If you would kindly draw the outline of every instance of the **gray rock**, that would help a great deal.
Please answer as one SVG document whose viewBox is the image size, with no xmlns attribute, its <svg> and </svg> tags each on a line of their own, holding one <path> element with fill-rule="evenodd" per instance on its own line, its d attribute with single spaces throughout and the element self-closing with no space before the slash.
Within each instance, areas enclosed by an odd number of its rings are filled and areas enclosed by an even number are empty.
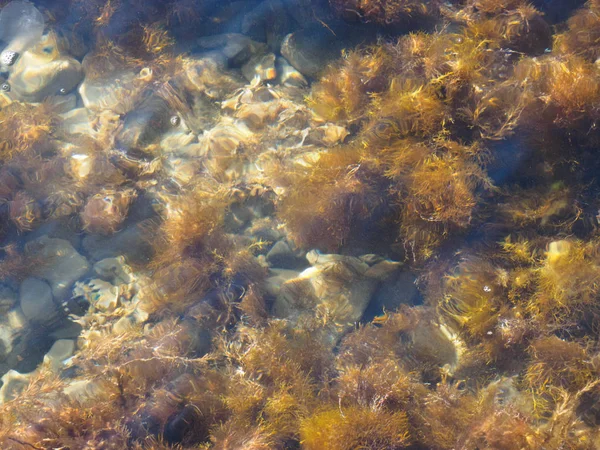
<svg viewBox="0 0 600 450">
<path fill-rule="evenodd" d="M 124 229 L 110 236 L 96 235 L 87 235 L 83 240 L 83 247 L 93 261 L 99 261 L 103 259 L 123 256 L 129 261 L 136 263 L 147 263 L 152 255 L 153 250 L 151 245 L 147 238 L 147 229 L 153 225 L 152 221 L 145 220 L 139 223 L 133 224 L 128 226 Z"/>
<path fill-rule="evenodd" d="M 234 1 L 215 2 L 211 3 L 208 13 L 203 19 L 202 26 L 195 29 L 197 35 L 210 36 L 225 33 L 240 33 L 242 29 L 242 24 L 246 16 L 259 4 L 259 0 L 232 0 Z M 186 50 L 186 40 L 180 43 L 178 39 L 178 46 L 183 45 L 183 52 L 191 50 L 188 46 Z"/>
<path fill-rule="evenodd" d="M 199 50 L 204 51 L 212 55 L 223 63 L 235 67 L 239 67 L 248 61 L 252 56 L 263 54 L 268 50 L 266 44 L 257 42 L 244 35 L 235 33 L 227 33 L 218 35 L 198 38 L 197 43 Z"/>
<path fill-rule="evenodd" d="M 74 282 L 87 273 L 90 267 L 86 259 L 75 250 L 69 241 L 61 239 L 50 238 L 46 236 L 43 236 L 30 242 L 26 246 L 26 253 L 30 256 L 38 259 L 42 262 L 34 269 L 34 275 L 47 281 L 50 285 L 56 302 L 61 302 L 70 296 L 71 288 Z"/>
<path fill-rule="evenodd" d="M 53 320 L 57 312 L 57 307 L 53 300 L 52 289 L 48 283 L 39 279 L 30 277 L 26 279 L 21 283 L 20 292 L 20 306 L 24 315 L 28 320 L 38 322 L 48 322 Z"/>
<path fill-rule="evenodd" d="M 188 129 L 183 129 L 181 126 L 175 127 L 163 134 L 161 138 L 160 145 L 161 150 L 166 154 L 171 153 L 177 156 L 186 156 L 187 152 L 189 152 L 192 147 L 198 144 L 197 140 L 197 136 Z M 173 115 L 171 118 L 175 123 L 177 115 Z"/>
<path fill-rule="evenodd" d="M 90 111 L 86 108 L 81 107 L 73 109 L 61 115 L 62 125 L 67 132 L 71 134 L 87 134 L 92 135 L 94 132 L 91 122 L 92 118 L 91 119 Z"/>
<path fill-rule="evenodd" d="M 110 283 L 99 279 L 93 279 L 85 282 L 76 282 L 73 291 L 73 296 L 78 297 L 80 296 L 84 298 L 97 310 L 104 312 L 114 311 L 118 305 L 119 301 L 119 289 Z"/>
<path fill-rule="evenodd" d="M 317 0 L 285 0 L 285 6 L 290 16 L 298 23 L 300 27 L 305 27 L 311 24 L 324 22 L 331 26 L 332 21 L 330 15 L 331 15 L 330 10 L 328 7 L 328 2 L 325 2 Z"/>
<path fill-rule="evenodd" d="M 245 84 L 244 78 L 233 71 L 223 70 L 223 66 L 227 61 L 216 53 L 212 56 L 210 54 L 190 56 L 178 78 L 178 84 L 182 86 L 188 91 L 194 94 L 193 117 L 194 121 L 200 120 L 200 128 L 187 124 L 196 131 L 204 130 L 213 126 L 217 118 L 218 105 L 212 102 L 224 99 L 237 89 L 242 88 Z"/>
<path fill-rule="evenodd" d="M 164 134 L 175 126 L 171 123 L 171 119 L 178 114 L 172 110 L 163 99 L 157 96 L 151 96 L 135 109 L 125 116 L 122 130 L 117 137 L 116 141 L 118 147 L 126 150 L 133 148 L 143 148 L 155 142 Z"/>
<path fill-rule="evenodd" d="M 279 240 L 284 237 L 284 233 L 277 228 L 278 223 L 271 217 L 267 217 L 255 219 L 250 226 L 244 230 L 245 234 L 255 239 L 270 242 L 274 242 Z"/>
<path fill-rule="evenodd" d="M 289 34 L 283 39 L 281 47 L 281 53 L 291 65 L 304 75 L 311 78 L 317 78 L 322 71 L 334 60 L 340 57 L 342 48 L 334 36 L 327 33 L 317 26 L 314 26 L 309 29 L 302 30 Z"/>
<path fill-rule="evenodd" d="M 293 31 L 294 23 L 283 2 L 279 0 L 264 0 L 250 12 L 245 15 L 241 28 L 243 34 L 247 35 L 258 41 L 267 42 L 268 48 L 272 51 L 278 50 L 285 35 Z"/>
<path fill-rule="evenodd" d="M 272 267 L 287 269 L 298 269 L 306 266 L 306 262 L 305 258 L 297 256 L 285 241 L 277 241 L 267 254 L 266 259 Z"/>
<path fill-rule="evenodd" d="M 51 238 L 56 238 L 66 240 L 75 248 L 79 247 L 81 243 L 81 237 L 68 228 L 64 226 L 64 222 L 60 220 L 52 220 L 44 223 L 38 228 L 29 233 L 26 241 L 31 242 L 44 236 Z"/>
<path fill-rule="evenodd" d="M 74 322 L 67 318 L 66 317 L 57 327 L 57 329 L 48 334 L 49 338 L 58 340 L 63 339 L 76 339 L 80 336 L 82 329 L 81 323 Z"/>
<path fill-rule="evenodd" d="M 27 329 L 28 323 L 20 308 L 16 307 L 7 312 L 2 314 L 0 321 L 0 360 L 7 366 L 0 366 L 0 370 L 7 370 L 17 362 L 18 353 L 21 348 L 17 348 L 22 341 L 21 337 Z"/>
<path fill-rule="evenodd" d="M 75 402 L 82 403 L 88 402 L 99 396 L 103 392 L 101 384 L 99 381 L 85 380 L 75 380 L 70 382 L 68 386 L 64 388 L 63 393 L 71 400 Z"/>
<path fill-rule="evenodd" d="M 429 361 L 446 369 L 451 375 L 460 364 L 463 345 L 462 346 L 457 336 L 452 334 L 446 327 L 437 323 L 430 321 L 424 321 L 410 333 L 411 351 L 415 354 L 421 355 L 424 359 Z"/>
<path fill-rule="evenodd" d="M 266 280 L 265 287 L 268 294 L 274 297 L 277 297 L 284 283 L 290 280 L 298 278 L 300 272 L 294 270 L 282 269 L 269 269 L 269 276 Z"/>
</svg>

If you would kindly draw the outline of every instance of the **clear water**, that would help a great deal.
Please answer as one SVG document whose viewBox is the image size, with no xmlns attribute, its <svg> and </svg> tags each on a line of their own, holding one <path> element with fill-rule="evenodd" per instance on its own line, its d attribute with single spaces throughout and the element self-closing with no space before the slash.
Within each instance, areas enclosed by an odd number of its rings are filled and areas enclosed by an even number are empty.
<svg viewBox="0 0 600 450">
<path fill-rule="evenodd" d="M 0 377 L 0 449 L 598 449 L 600 365 L 598 346 L 600 279 L 598 165 L 600 99 L 600 2 L 461 0 L 447 2 L 408 0 L 255 0 L 214 2 L 207 0 L 18 0 L 0 2 Z"/>
</svg>

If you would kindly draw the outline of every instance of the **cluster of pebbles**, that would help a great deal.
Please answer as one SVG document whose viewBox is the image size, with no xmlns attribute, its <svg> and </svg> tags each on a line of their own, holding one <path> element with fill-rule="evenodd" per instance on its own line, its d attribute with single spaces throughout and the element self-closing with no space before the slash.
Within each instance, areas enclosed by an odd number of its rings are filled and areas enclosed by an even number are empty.
<svg viewBox="0 0 600 450">
<path fill-rule="evenodd" d="M 117 333 L 148 320 L 144 296 L 152 281 L 144 268 L 153 254 L 147 231 L 155 226 L 166 196 L 176 195 L 198 177 L 207 177 L 248 192 L 227 213 L 225 229 L 247 243 L 258 241 L 271 243 L 256 259 L 269 273 L 267 287 L 274 300 L 273 315 L 294 322 L 318 311 L 329 315 L 336 326 L 324 331 L 326 341 L 335 342 L 362 316 L 381 281 L 398 270 L 400 264 L 372 255 L 353 257 L 301 251 L 286 239 L 285 231 L 272 216 L 278 188 L 265 188 L 265 167 L 282 157 L 300 166 L 316 159 L 321 149 L 341 143 L 350 132 L 343 127 L 321 121 L 304 105 L 310 82 L 327 63 L 366 35 L 349 34 L 346 40 L 315 22 L 291 34 L 267 27 L 268 19 L 258 7 L 254 14 L 247 14 L 239 32 L 196 38 L 185 55 L 174 56 L 166 67 L 120 64 L 104 61 L 103 49 L 85 51 L 45 24 L 44 17 L 31 2 L 16 0 L 3 7 L 0 17 L 1 38 L 6 44 L 0 55 L 2 77 L 1 109 L 14 104 L 47 105 L 61 128 L 44 142 L 47 174 L 35 189 L 27 187 L 6 199 L 11 202 L 9 219 L 20 233 L 8 233 L 5 241 L 23 243 L 22 255 L 34 266 L 24 279 L 8 277 L 0 287 L 2 318 L 0 322 L 0 371 L 3 375 L 0 402 L 10 400 L 45 363 L 55 371 L 67 370 L 74 354 L 102 330 L 111 329 Z M 93 391 L 93 387 L 74 382 L 68 393 L 76 399 Z M 284 6 L 281 2 L 269 1 L 271 15 Z M 310 308 L 303 293 L 312 292 Z M 22 161 L 17 158 L 7 162 L 16 166 Z M 411 276 L 405 283 L 413 293 Z"/>
</svg>

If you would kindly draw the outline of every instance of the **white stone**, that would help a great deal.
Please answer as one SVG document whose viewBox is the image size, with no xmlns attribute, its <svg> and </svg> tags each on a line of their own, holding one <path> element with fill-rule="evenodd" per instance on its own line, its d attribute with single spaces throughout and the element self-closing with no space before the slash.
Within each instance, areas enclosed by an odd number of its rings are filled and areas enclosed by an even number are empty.
<svg viewBox="0 0 600 450">
<path fill-rule="evenodd" d="M 119 298 L 119 288 L 108 282 L 98 279 L 94 279 L 87 282 L 77 282 L 73 290 L 73 296 L 82 296 L 87 299 L 94 308 L 101 311 L 113 311 L 118 306 Z"/>
<path fill-rule="evenodd" d="M 10 370 L 1 377 L 3 384 L 0 390 L 0 404 L 4 403 L 13 399 L 28 385 L 31 375 L 32 374 L 22 374 L 14 370 Z"/>
<path fill-rule="evenodd" d="M 71 357 L 73 355 L 75 347 L 75 341 L 68 339 L 60 339 L 55 341 L 51 348 L 44 357 L 44 363 L 48 364 L 55 371 L 59 369 L 64 365 L 64 361 Z"/>
<path fill-rule="evenodd" d="M 2 65 L 9 66 L 13 65 L 20 54 L 15 51 L 9 50 L 4 50 L 0 55 L 0 62 Z"/>
</svg>

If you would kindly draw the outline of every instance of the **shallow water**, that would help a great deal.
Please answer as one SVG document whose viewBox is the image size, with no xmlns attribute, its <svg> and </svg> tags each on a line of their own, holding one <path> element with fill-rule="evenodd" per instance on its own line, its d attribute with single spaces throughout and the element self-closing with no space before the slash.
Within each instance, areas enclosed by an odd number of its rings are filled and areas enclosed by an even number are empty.
<svg viewBox="0 0 600 450">
<path fill-rule="evenodd" d="M 600 355 L 598 346 L 600 279 L 598 167 L 600 104 L 600 3 L 504 0 L 419 1 L 415 0 L 253 0 L 214 2 L 206 0 L 61 0 L 0 2 L 0 359 L 0 449 L 600 449 Z"/>
</svg>

